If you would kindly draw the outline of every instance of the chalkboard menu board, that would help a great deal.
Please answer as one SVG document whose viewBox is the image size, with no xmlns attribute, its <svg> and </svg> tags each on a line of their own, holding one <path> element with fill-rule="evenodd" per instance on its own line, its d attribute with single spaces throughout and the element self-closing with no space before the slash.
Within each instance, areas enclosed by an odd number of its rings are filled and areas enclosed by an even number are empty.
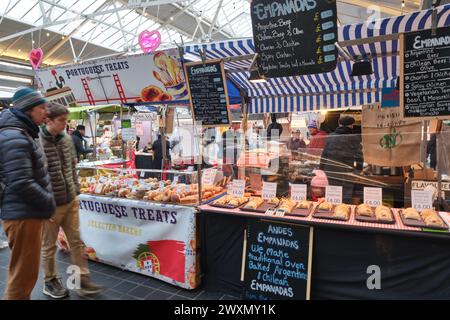
<svg viewBox="0 0 450 320">
<path fill-rule="evenodd" d="M 190 93 L 192 111 L 195 121 L 201 122 L 202 126 L 207 127 L 228 126 L 231 124 L 228 104 L 228 97 L 226 83 L 226 79 L 224 71 L 223 64 L 220 60 L 212 60 L 205 63 L 193 63 L 185 64 L 185 72 Z"/>
<path fill-rule="evenodd" d="M 258 64 L 260 73 L 270 78 L 329 72 L 335 69 L 337 64 L 337 50 L 334 44 L 338 39 L 337 34 L 337 9 L 335 0 L 313 0 L 297 1 L 275 0 L 252 0 L 251 5 L 251 13 L 255 47 L 258 54 Z"/>
<path fill-rule="evenodd" d="M 309 299 L 312 257 L 312 245 L 313 231 L 312 227 L 255 220 L 251 219 L 248 224 L 244 265 L 244 294 L 246 299 L 263 300 L 270 300 Z"/>
<path fill-rule="evenodd" d="M 403 110 L 403 116 L 406 118 L 450 118 L 450 27 L 436 29 L 436 35 L 432 35 L 432 30 L 427 30 L 409 33 L 403 35 L 403 46 L 401 56 L 402 76 L 401 95 Z"/>
</svg>

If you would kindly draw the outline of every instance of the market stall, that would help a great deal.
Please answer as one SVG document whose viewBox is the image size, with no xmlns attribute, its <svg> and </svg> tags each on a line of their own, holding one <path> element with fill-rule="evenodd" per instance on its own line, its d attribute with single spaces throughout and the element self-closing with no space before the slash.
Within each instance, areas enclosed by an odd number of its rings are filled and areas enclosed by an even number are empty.
<svg viewBox="0 0 450 320">
<path fill-rule="evenodd" d="M 450 279 L 447 270 L 450 263 L 448 252 L 450 229 L 449 213 L 439 209 L 440 205 L 435 202 L 436 194 L 421 190 L 413 190 L 410 200 L 402 194 L 412 163 L 427 163 L 423 150 L 429 125 L 423 119 L 434 116 L 426 113 L 425 106 L 413 107 L 425 113 L 405 120 L 402 114 L 405 106 L 399 97 L 394 109 L 387 110 L 382 104 L 393 97 L 383 95 L 383 88 L 403 88 L 405 63 L 400 61 L 400 56 L 406 56 L 400 34 L 417 30 L 437 28 L 437 36 L 448 35 L 450 5 L 429 10 L 398 17 L 341 27 L 338 31 L 341 54 L 335 71 L 280 78 L 268 78 L 257 83 L 249 80 L 256 50 L 252 40 L 245 40 L 188 46 L 185 50 L 191 55 L 211 59 L 224 59 L 227 74 L 249 92 L 250 100 L 249 113 L 282 113 L 360 107 L 362 116 L 360 122 L 364 132 L 376 137 L 377 141 L 363 140 L 363 148 L 374 152 L 365 154 L 366 163 L 374 165 L 369 170 L 344 174 L 343 180 L 359 186 L 360 194 L 345 204 L 343 194 L 345 186 L 326 186 L 323 198 L 314 203 L 309 200 L 309 185 L 291 185 L 289 193 L 281 189 L 275 180 L 263 179 L 259 193 L 249 187 L 250 177 L 244 173 L 228 186 L 229 195 L 201 207 L 202 259 L 206 285 L 254 299 L 322 298 L 450 298 Z M 359 56 L 371 62 L 373 74 L 356 76 L 353 58 Z M 376 174 L 376 166 L 401 167 L 392 177 Z M 439 71 L 445 58 L 431 63 L 426 71 L 431 73 Z M 445 91 L 428 92 L 441 102 L 446 96 Z M 252 173 L 254 164 L 238 163 L 240 173 L 249 167 Z M 275 174 L 287 183 L 292 181 L 280 171 Z M 372 122 L 367 118 L 375 114 L 381 110 Z M 408 126 L 413 127 L 419 124 L 418 129 L 403 130 Z M 414 139 L 420 143 L 409 142 L 408 138 Z M 391 161 L 385 165 L 379 159 Z M 440 119 L 449 119 L 446 113 Z"/>
<path fill-rule="evenodd" d="M 80 220 L 81 236 L 87 247 L 87 253 L 91 259 L 152 277 L 186 289 L 194 289 L 200 284 L 200 276 L 197 234 L 197 204 L 212 199 L 223 192 L 223 188 L 210 185 L 199 186 L 198 173 L 193 171 L 148 170 L 135 170 L 135 151 L 140 149 L 136 140 L 141 137 L 145 145 L 152 144 L 152 126 L 164 135 L 170 125 L 165 114 L 171 112 L 167 105 L 186 105 L 187 93 L 179 51 L 174 49 L 147 54 L 101 60 L 68 66 L 37 70 L 37 75 L 43 91 L 52 91 L 53 76 L 58 74 L 65 84 L 80 106 L 70 108 L 70 119 L 89 121 L 89 136 L 97 137 L 97 130 L 103 130 L 101 140 L 110 150 L 114 141 L 120 142 L 117 146 L 123 151 L 123 159 L 117 159 L 109 153 L 103 158 L 78 163 L 81 190 L 80 201 Z M 110 119 L 101 119 L 108 122 L 108 131 L 98 126 L 99 119 L 106 114 L 111 115 Z M 142 106 L 152 106 L 157 116 L 148 118 Z M 142 124 L 150 120 L 150 130 Z M 119 104 L 103 106 L 105 102 Z M 90 77 L 91 73 L 95 73 L 98 77 Z M 65 236 L 61 235 L 62 244 Z"/>
</svg>

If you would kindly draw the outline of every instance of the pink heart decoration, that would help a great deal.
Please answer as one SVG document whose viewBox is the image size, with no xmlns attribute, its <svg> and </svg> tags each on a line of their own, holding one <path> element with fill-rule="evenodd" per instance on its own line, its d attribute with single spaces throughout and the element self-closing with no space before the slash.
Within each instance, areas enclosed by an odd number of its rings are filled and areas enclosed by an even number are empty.
<svg viewBox="0 0 450 320">
<path fill-rule="evenodd" d="M 29 59 L 34 70 L 38 69 L 41 64 L 43 60 L 43 52 L 41 48 L 36 48 L 38 49 L 32 49 L 29 54 Z"/>
<path fill-rule="evenodd" d="M 141 48 L 145 53 L 149 53 L 154 51 L 160 46 L 161 42 L 161 35 L 158 30 L 152 31 L 145 30 L 139 34 L 139 44 Z"/>
</svg>

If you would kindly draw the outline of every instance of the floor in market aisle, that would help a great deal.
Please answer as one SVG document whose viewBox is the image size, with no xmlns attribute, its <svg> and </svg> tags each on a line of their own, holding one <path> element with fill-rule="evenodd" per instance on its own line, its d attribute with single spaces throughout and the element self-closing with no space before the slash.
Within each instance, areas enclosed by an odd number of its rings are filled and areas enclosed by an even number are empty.
<svg viewBox="0 0 450 320">
<path fill-rule="evenodd" d="M 72 300 L 176 300 L 234 300 L 239 298 L 220 293 L 208 291 L 201 288 L 194 290 L 186 290 L 170 285 L 158 280 L 127 271 L 123 271 L 117 268 L 103 264 L 89 261 L 89 265 L 92 275 L 92 279 L 105 286 L 105 291 L 97 296 L 79 297 L 75 292 L 71 292 L 70 296 L 65 299 Z M 8 248 L 0 249 L 0 297 L 2 297 L 5 287 L 10 252 Z M 70 263 L 70 255 L 59 251 L 57 253 L 57 266 L 64 283 L 68 275 L 62 272 L 66 270 Z M 32 300 L 54 300 L 42 294 L 42 279 L 43 275 L 41 270 L 40 276 L 31 297 Z"/>
</svg>

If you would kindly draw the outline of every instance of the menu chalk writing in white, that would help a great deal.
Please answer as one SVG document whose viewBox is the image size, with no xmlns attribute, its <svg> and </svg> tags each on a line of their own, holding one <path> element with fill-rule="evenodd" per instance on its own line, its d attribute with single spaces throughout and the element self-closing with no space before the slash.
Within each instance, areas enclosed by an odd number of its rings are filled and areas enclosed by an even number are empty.
<svg viewBox="0 0 450 320">
<path fill-rule="evenodd" d="M 231 124 L 229 114 L 226 81 L 223 71 L 222 62 L 218 61 L 211 62 L 186 64 L 185 67 L 190 91 L 192 110 L 195 121 L 201 122 L 202 126 L 227 126 Z"/>
<path fill-rule="evenodd" d="M 274 223 L 266 221 L 256 221 L 252 219 L 249 222 L 247 230 L 247 241 L 245 265 L 244 288 L 245 298 L 258 300 L 289 299 L 308 299 L 309 266 L 311 239 L 311 231 L 309 227 Z"/>
<path fill-rule="evenodd" d="M 450 27 L 446 27 L 436 29 L 436 35 L 432 35 L 432 30 L 427 30 L 409 33 L 404 35 L 403 70 L 404 70 L 403 79 L 402 93 L 404 116 L 406 118 L 421 117 L 419 118 L 432 117 L 450 118 Z"/>
<path fill-rule="evenodd" d="M 337 51 L 334 44 L 337 40 L 337 9 L 335 0 L 324 1 L 312 0 L 252 0 L 251 5 L 251 13 L 255 47 L 258 54 L 258 65 L 260 73 L 270 78 L 329 72 L 335 69 L 337 64 Z"/>
<path fill-rule="evenodd" d="M 364 203 L 372 207 L 382 206 L 382 189 L 380 188 L 374 188 L 364 187 Z"/>
</svg>

